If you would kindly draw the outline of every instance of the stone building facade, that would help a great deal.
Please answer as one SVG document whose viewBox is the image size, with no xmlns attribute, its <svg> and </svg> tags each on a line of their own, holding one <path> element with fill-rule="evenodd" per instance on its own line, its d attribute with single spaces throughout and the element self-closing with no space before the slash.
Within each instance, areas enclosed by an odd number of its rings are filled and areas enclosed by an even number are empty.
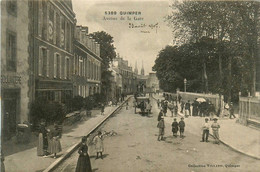
<svg viewBox="0 0 260 172">
<path fill-rule="evenodd" d="M 28 47 L 29 37 L 29 31 L 28 26 L 29 22 L 28 11 L 29 6 L 28 1 L 20 1 L 2 1 L 1 4 L 1 95 L 2 99 L 1 106 L 2 126 L 3 135 L 5 138 L 13 135 L 16 131 L 17 123 L 22 123 L 28 121 L 29 111 L 29 104 L 30 100 L 29 95 L 30 86 L 29 81 L 29 76 L 30 72 L 29 67 L 29 51 Z"/>
<path fill-rule="evenodd" d="M 122 77 L 122 88 L 121 92 L 124 94 L 130 94 L 135 92 L 136 90 L 136 75 L 133 71 L 132 67 L 129 66 L 127 60 L 125 60 L 118 55 L 116 56 L 118 57 L 113 60 L 112 68 L 119 72 L 119 73 Z"/>
<path fill-rule="evenodd" d="M 62 103 L 66 103 L 73 95 L 72 72 L 72 67 L 74 56 L 73 49 L 74 31 L 76 23 L 75 14 L 72 9 L 72 4 L 70 0 L 62 1 L 40 0 L 35 1 L 30 1 L 30 15 L 31 25 L 30 23 L 31 37 L 30 45 L 31 51 L 31 63 L 30 68 L 33 70 L 32 83 L 34 89 L 31 92 L 32 100 L 38 99 L 46 99 L 49 101 L 54 101 Z"/>
<path fill-rule="evenodd" d="M 87 27 L 77 26 L 75 30 L 74 52 L 73 67 L 73 84 L 74 96 L 78 95 L 84 97 L 95 94 L 96 93 L 100 93 L 101 89 L 100 90 L 101 78 L 101 66 L 102 60 L 100 57 L 100 45 L 93 40 L 88 34 L 88 29 Z"/>
</svg>

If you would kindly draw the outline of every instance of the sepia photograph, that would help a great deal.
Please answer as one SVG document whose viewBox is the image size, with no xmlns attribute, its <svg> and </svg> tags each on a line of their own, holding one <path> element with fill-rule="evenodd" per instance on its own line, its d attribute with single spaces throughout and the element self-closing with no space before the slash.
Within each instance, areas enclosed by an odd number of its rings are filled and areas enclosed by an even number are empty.
<svg viewBox="0 0 260 172">
<path fill-rule="evenodd" d="M 1 85 L 1 132 L 0 151 L 1 159 L 0 172 L 258 172 L 260 168 L 260 0 L 1 0 L 1 6 Z"/>
</svg>

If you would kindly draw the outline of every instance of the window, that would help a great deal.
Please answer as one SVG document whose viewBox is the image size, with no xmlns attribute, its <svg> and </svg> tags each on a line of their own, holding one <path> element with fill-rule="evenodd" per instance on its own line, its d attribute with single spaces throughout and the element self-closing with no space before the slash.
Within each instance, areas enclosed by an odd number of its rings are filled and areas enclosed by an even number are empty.
<svg viewBox="0 0 260 172">
<path fill-rule="evenodd" d="M 8 30 L 7 34 L 7 38 L 6 36 L 7 41 L 7 45 L 6 56 L 7 59 L 6 60 L 7 71 L 12 71 L 16 72 L 17 66 L 16 50 L 16 42 L 17 36 L 16 38 L 16 33 L 10 32 Z"/>
<path fill-rule="evenodd" d="M 67 79 L 69 78 L 70 71 L 69 68 L 70 64 L 69 66 L 69 57 L 66 57 L 65 59 L 65 63 L 64 67 L 65 65 L 64 74 L 65 74 L 64 78 Z"/>
<path fill-rule="evenodd" d="M 47 19 L 46 21 L 47 13 L 47 2 L 45 1 L 39 1 L 42 2 L 42 27 L 41 34 L 44 40 L 45 39 L 47 38 Z"/>
<path fill-rule="evenodd" d="M 60 30 L 60 17 L 58 13 L 56 13 L 56 45 L 60 46 L 60 33 L 61 35 Z"/>
<path fill-rule="evenodd" d="M 90 76 L 90 62 L 91 61 L 87 60 L 87 77 L 89 80 Z"/>
<path fill-rule="evenodd" d="M 17 16 L 17 0 L 10 0 L 6 1 L 7 3 L 6 2 L 7 8 L 8 13 L 14 16 Z"/>
<path fill-rule="evenodd" d="M 52 44 L 54 41 L 54 10 L 52 6 L 50 6 L 48 10 L 49 10 L 48 13 L 48 39 Z"/>
<path fill-rule="evenodd" d="M 66 35 L 65 33 L 66 37 L 66 50 L 70 51 L 71 49 L 71 26 L 69 22 L 66 22 Z"/>
<path fill-rule="evenodd" d="M 61 77 L 61 64 L 60 55 L 56 53 L 55 55 L 54 53 L 54 78 L 59 77 Z"/>
<path fill-rule="evenodd" d="M 48 51 L 46 48 L 42 47 L 40 47 L 39 52 L 38 67 L 38 73 L 40 76 L 44 75 L 42 76 L 47 76 L 48 78 L 49 74 L 49 66 Z"/>
<path fill-rule="evenodd" d="M 83 76 L 83 61 L 82 57 L 79 57 L 79 76 Z"/>
<path fill-rule="evenodd" d="M 63 49 L 65 45 L 65 20 L 63 16 L 61 16 L 61 28 L 60 33 L 61 31 L 60 38 L 60 45 Z"/>
</svg>

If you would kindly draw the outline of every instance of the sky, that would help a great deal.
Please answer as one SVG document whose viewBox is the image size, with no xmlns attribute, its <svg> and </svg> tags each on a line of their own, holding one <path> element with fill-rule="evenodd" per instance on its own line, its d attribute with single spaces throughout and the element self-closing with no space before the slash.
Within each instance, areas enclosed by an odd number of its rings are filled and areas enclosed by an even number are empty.
<svg viewBox="0 0 260 172">
<path fill-rule="evenodd" d="M 73 4 L 73 11 L 76 13 L 77 25 L 89 26 L 89 34 L 98 31 L 104 31 L 111 35 L 114 39 L 114 44 L 116 48 L 116 52 L 122 57 L 129 62 L 134 69 L 135 63 L 137 62 L 139 73 L 143 62 L 146 75 L 147 74 L 152 71 L 152 67 L 159 52 L 162 49 L 167 45 L 171 44 L 172 40 L 172 34 L 171 30 L 167 25 L 163 18 L 169 13 L 169 0 L 96 0 L 72 0 Z M 129 11 L 134 11 L 139 12 L 139 14 L 133 15 L 124 15 L 119 12 L 127 12 Z M 125 20 L 121 19 L 122 16 Z"/>
</svg>

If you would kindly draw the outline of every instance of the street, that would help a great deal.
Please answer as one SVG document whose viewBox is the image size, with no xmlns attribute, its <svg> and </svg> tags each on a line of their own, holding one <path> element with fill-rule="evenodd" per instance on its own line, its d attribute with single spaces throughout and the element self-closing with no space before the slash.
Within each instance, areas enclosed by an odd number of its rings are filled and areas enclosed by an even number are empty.
<svg viewBox="0 0 260 172">
<path fill-rule="evenodd" d="M 195 172 L 222 171 L 226 171 L 230 172 L 235 171 L 259 171 L 256 169 L 260 169 L 260 165 L 258 160 L 248 157 L 234 151 L 222 144 L 219 145 L 213 144 L 213 138 L 209 138 L 210 143 L 200 142 L 201 134 L 190 131 L 188 125 L 183 135 L 187 136 L 183 139 L 179 138 L 173 138 L 171 130 L 172 117 L 166 117 L 165 121 L 166 129 L 165 133 L 166 141 L 157 141 L 158 132 L 157 123 L 158 108 L 154 100 L 152 100 L 153 105 L 151 117 L 145 117 L 138 114 L 134 114 L 134 110 L 132 102 L 133 98 L 129 100 L 129 107 L 128 111 L 124 106 L 119 113 L 112 117 L 102 126 L 101 130 L 107 132 L 114 131 L 116 134 L 112 136 L 106 136 L 104 140 L 104 159 L 95 159 L 96 153 L 94 147 L 94 145 L 90 144 L 89 149 L 89 154 L 91 159 L 91 163 L 93 171 L 174 171 Z M 55 171 L 59 171 L 70 172 L 75 170 L 78 157 L 77 150 L 71 156 L 58 167 Z"/>
</svg>

